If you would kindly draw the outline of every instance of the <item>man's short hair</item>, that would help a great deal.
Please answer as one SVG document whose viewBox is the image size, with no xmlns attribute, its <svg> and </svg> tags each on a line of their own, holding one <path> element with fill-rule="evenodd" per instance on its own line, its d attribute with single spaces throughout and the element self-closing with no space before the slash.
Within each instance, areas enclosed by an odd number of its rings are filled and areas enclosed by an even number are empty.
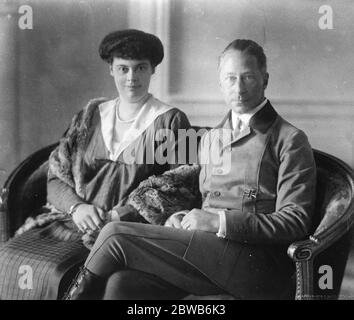
<svg viewBox="0 0 354 320">
<path fill-rule="evenodd" d="M 220 67 L 221 62 L 226 53 L 231 50 L 237 50 L 243 52 L 244 54 L 248 54 L 256 57 L 258 65 L 260 70 L 265 71 L 267 70 L 267 60 L 262 47 L 254 41 L 253 40 L 245 39 L 237 39 L 233 41 L 232 41 L 224 50 L 220 56 L 219 59 L 218 67 Z"/>
</svg>

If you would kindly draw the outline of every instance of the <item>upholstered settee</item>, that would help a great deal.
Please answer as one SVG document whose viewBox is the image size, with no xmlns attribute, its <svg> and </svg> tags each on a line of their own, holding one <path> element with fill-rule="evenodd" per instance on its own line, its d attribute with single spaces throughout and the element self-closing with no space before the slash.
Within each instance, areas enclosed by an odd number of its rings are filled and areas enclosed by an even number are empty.
<svg viewBox="0 0 354 320">
<path fill-rule="evenodd" d="M 19 260 L 18 266 L 28 263 L 35 266 L 33 274 L 33 290 L 14 288 L 13 281 L 19 281 L 21 276 L 20 270 L 10 270 L 5 266 L 0 267 L 0 299 L 60 299 L 68 287 L 79 267 L 86 258 L 88 251 L 81 243 L 81 238 L 71 234 L 63 240 L 53 239 L 44 246 L 38 246 L 31 236 L 31 231 L 27 232 L 27 236 L 19 237 L 17 241 L 11 241 L 5 252 L 3 247 L 27 218 L 41 212 L 40 208 L 46 203 L 46 186 L 49 154 L 57 144 L 53 144 L 36 152 L 23 161 L 9 176 L 2 189 L 0 201 L 0 255 L 6 255 L 4 261 Z M 354 220 L 354 204 L 353 200 L 354 186 L 354 175 L 352 169 L 339 159 L 318 150 L 313 150 L 318 170 L 318 185 L 316 205 L 315 221 L 311 235 L 308 239 L 291 244 L 288 249 L 289 258 L 293 260 L 296 267 L 296 271 L 293 276 L 293 287 L 289 287 L 287 294 L 278 298 L 303 299 L 336 299 L 338 296 L 348 255 Z M 319 287 L 319 278 L 321 277 L 320 266 L 330 266 L 333 272 L 333 286 L 328 288 Z M 190 296 L 186 299 L 233 299 L 229 296 L 214 296 L 200 297 Z M 48 226 L 44 226 L 42 232 L 49 232 Z"/>
</svg>

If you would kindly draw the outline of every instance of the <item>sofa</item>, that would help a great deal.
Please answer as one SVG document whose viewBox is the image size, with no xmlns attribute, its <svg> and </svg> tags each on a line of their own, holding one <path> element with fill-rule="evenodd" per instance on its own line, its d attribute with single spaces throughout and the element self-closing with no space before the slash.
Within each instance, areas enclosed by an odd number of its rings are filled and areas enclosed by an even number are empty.
<svg viewBox="0 0 354 320">
<path fill-rule="evenodd" d="M 54 239 L 43 245 L 38 246 L 31 236 L 31 231 L 27 232 L 27 236 L 11 240 L 4 251 L 4 245 L 13 237 L 16 230 L 23 224 L 26 219 L 39 213 L 41 208 L 46 202 L 46 188 L 48 165 L 48 158 L 51 152 L 58 144 L 54 143 L 32 154 L 13 170 L 7 179 L 1 191 L 0 202 L 0 255 L 6 255 L 5 260 L 9 262 L 9 266 L 4 265 L 0 267 L 0 299 L 61 299 L 79 268 L 83 263 L 89 252 L 87 248 L 83 246 L 80 238 L 71 235 L 63 240 Z M 294 264 L 293 284 L 281 299 L 338 299 L 341 284 L 350 248 L 354 221 L 354 177 L 353 170 L 340 159 L 319 150 L 313 150 L 318 172 L 318 185 L 315 214 L 315 219 L 310 236 L 306 239 L 291 244 L 288 249 L 288 255 Z M 20 271 L 13 268 L 13 258 L 18 262 L 18 266 L 29 264 L 34 265 L 32 289 L 28 290 L 13 285 L 14 281 L 20 282 L 23 275 Z M 319 286 L 321 266 L 329 266 L 333 271 L 333 286 L 326 288 Z M 190 295 L 185 299 L 234 299 L 230 296 L 209 296 L 199 297 Z M 42 231 L 45 234 L 51 226 L 43 226 Z"/>
</svg>

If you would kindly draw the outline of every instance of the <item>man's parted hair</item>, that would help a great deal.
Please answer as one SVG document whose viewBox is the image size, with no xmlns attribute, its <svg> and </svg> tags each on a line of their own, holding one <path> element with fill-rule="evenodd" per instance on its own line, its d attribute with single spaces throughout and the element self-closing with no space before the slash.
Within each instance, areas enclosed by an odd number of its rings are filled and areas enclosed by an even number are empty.
<svg viewBox="0 0 354 320">
<path fill-rule="evenodd" d="M 255 41 L 247 39 L 237 39 L 233 41 L 232 41 L 224 50 L 220 56 L 219 59 L 218 64 L 218 68 L 220 68 L 220 65 L 223 58 L 227 52 L 233 50 L 237 50 L 249 55 L 255 56 L 260 70 L 266 72 L 267 68 L 267 61 L 263 48 L 258 44 Z"/>
</svg>

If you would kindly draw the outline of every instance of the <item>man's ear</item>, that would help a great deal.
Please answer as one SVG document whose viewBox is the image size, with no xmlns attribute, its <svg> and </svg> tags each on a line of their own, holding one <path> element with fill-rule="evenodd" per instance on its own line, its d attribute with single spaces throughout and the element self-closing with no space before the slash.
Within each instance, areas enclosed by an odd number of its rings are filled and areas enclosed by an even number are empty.
<svg viewBox="0 0 354 320">
<path fill-rule="evenodd" d="M 265 89 L 266 89 L 268 84 L 269 77 L 269 73 L 267 71 L 264 75 L 264 86 L 263 84 L 264 88 Z"/>
<path fill-rule="evenodd" d="M 113 76 L 113 64 L 109 64 L 109 67 L 110 75 Z"/>
<path fill-rule="evenodd" d="M 221 86 L 221 82 L 220 75 L 218 77 L 218 83 L 220 90 L 222 87 Z"/>
</svg>

